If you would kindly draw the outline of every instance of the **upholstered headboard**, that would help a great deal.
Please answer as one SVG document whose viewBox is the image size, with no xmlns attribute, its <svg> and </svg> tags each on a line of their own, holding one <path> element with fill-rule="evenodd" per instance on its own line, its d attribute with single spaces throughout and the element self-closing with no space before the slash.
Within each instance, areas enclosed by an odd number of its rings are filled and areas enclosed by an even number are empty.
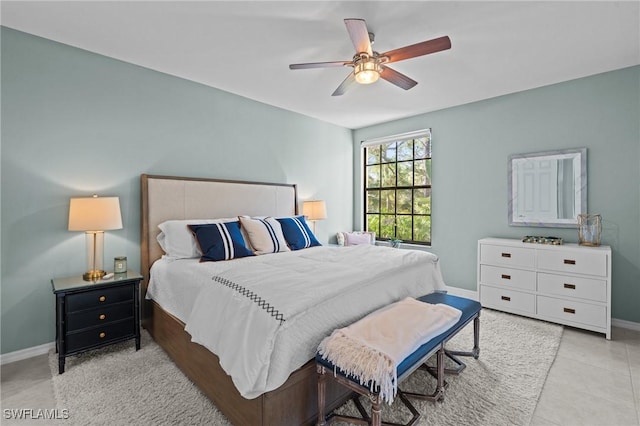
<svg viewBox="0 0 640 426">
<path fill-rule="evenodd" d="M 170 219 L 207 219 L 232 217 L 240 215 L 263 216 L 288 216 L 297 214 L 297 189 L 295 184 L 281 184 L 165 176 L 141 174 L 142 213 L 141 224 L 141 265 L 145 289 L 148 282 L 150 268 L 154 261 L 160 258 L 163 252 L 156 239 L 159 232 L 158 224 Z"/>
</svg>

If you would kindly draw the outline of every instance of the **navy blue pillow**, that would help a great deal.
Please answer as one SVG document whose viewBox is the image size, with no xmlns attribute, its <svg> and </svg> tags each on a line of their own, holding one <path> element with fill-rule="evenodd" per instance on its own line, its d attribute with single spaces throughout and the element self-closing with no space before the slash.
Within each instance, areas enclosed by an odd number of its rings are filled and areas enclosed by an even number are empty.
<svg viewBox="0 0 640 426">
<path fill-rule="evenodd" d="M 247 249 L 243 236 L 242 237 L 239 221 L 232 222 L 194 225 L 188 225 L 195 237 L 203 254 L 200 259 L 201 262 L 208 261 L 212 261 L 227 260 L 249 256 L 254 256 L 253 252 Z"/>
<path fill-rule="evenodd" d="M 304 216 L 295 216 L 297 217 L 280 218 L 276 219 L 280 222 L 285 239 L 291 250 L 297 250 L 321 245 L 317 240 L 306 223 Z"/>
</svg>

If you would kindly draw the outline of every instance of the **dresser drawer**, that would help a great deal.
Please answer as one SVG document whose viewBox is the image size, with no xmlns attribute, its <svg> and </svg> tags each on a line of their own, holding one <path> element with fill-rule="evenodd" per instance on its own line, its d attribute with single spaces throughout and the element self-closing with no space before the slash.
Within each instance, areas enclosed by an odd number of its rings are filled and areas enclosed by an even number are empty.
<svg viewBox="0 0 640 426">
<path fill-rule="evenodd" d="M 536 287 L 536 273 L 532 271 L 506 268 L 487 265 L 481 265 L 480 270 L 480 282 L 483 284 L 489 284 L 507 288 L 525 290 L 535 291 Z"/>
<path fill-rule="evenodd" d="M 81 310 L 94 308 L 105 305 L 127 301 L 134 301 L 133 286 L 118 286 L 120 287 L 109 288 L 105 288 L 83 292 L 78 294 L 70 294 L 66 296 L 67 312 L 72 312 Z"/>
<path fill-rule="evenodd" d="M 541 317 L 554 319 L 566 323 L 578 323 L 596 327 L 607 327 L 607 310 L 605 305 L 597 305 L 571 300 L 547 297 L 545 296 L 537 296 L 538 313 Z"/>
<path fill-rule="evenodd" d="M 496 245 L 486 244 L 481 244 L 480 262 L 484 264 L 499 265 L 514 267 L 535 268 L 535 250 L 531 249 Z"/>
<path fill-rule="evenodd" d="M 107 324 L 89 329 L 85 331 L 72 333 L 67 334 L 66 350 L 67 354 L 73 352 L 129 336 L 132 337 L 135 335 L 134 321 L 126 320 Z"/>
<path fill-rule="evenodd" d="M 96 309 L 86 310 L 70 313 L 67 318 L 67 331 L 73 331 L 96 326 L 121 320 L 134 317 L 134 307 L 133 302 L 122 302 L 124 303 L 112 304 L 103 306 Z"/>
<path fill-rule="evenodd" d="M 556 295 L 564 297 L 590 300 L 605 303 L 607 300 L 607 281 L 601 280 L 571 276 L 542 273 L 538 273 L 538 292 Z"/>
<path fill-rule="evenodd" d="M 509 312 L 520 313 L 535 314 L 535 295 L 521 292 L 487 286 L 482 285 L 480 293 L 481 303 L 483 306 Z"/>
<path fill-rule="evenodd" d="M 560 251 L 542 250 L 538 250 L 538 268 L 546 270 L 571 273 L 600 276 L 606 277 L 608 273 L 607 268 L 607 257 L 603 252 L 584 250 L 579 251 L 567 250 Z"/>
</svg>

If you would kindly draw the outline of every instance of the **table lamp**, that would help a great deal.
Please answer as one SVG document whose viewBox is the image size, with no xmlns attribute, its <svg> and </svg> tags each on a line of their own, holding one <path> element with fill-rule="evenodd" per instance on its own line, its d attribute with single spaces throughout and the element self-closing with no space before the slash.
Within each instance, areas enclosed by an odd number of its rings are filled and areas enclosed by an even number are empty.
<svg viewBox="0 0 640 426">
<path fill-rule="evenodd" d="M 93 197 L 75 198 L 70 199 L 68 231 L 85 231 L 86 244 L 87 250 L 87 265 L 88 271 L 83 274 L 83 279 L 87 281 L 94 281 L 103 277 L 106 273 L 103 268 L 104 230 L 111 230 L 122 229 L 122 221 L 119 201 L 119 197 L 99 197 L 95 194 Z"/>
<path fill-rule="evenodd" d="M 326 207 L 325 201 L 321 200 L 309 200 L 303 202 L 303 214 L 308 220 L 312 222 L 313 232 L 315 235 L 316 231 L 315 222 L 318 220 L 322 220 L 327 218 Z"/>
</svg>

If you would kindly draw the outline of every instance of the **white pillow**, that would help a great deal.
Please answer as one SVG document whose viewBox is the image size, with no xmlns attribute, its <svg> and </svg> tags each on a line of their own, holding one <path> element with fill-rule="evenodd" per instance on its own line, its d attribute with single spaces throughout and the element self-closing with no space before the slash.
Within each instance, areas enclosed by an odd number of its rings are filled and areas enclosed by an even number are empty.
<svg viewBox="0 0 640 426">
<path fill-rule="evenodd" d="M 255 254 L 263 254 L 290 251 L 286 241 L 280 224 L 276 219 L 271 217 L 261 218 L 252 218 L 248 216 L 239 216 L 240 223 L 245 232 L 248 237 Z"/>
<path fill-rule="evenodd" d="M 187 225 L 190 224 L 202 224 L 221 223 L 237 221 L 237 218 L 222 218 L 218 219 L 199 219 L 171 220 L 165 221 L 157 226 L 161 231 L 157 238 L 159 244 L 167 256 L 178 259 L 185 258 L 199 258 L 202 254 L 195 238 L 193 234 Z"/>
<path fill-rule="evenodd" d="M 375 245 L 375 232 L 361 231 L 355 231 L 351 232 L 341 232 L 337 233 L 338 244 L 346 246 L 364 244 L 368 244 Z"/>
</svg>

